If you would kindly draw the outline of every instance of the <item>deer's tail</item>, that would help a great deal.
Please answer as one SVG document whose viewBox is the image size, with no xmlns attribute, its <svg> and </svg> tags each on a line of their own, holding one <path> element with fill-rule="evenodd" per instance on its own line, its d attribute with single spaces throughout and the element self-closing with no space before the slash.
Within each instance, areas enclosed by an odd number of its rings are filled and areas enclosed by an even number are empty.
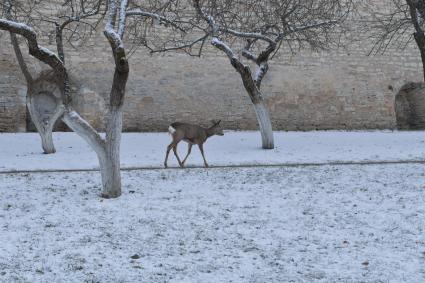
<svg viewBox="0 0 425 283">
<path fill-rule="evenodd" d="M 169 134 L 171 134 L 171 135 L 175 133 L 176 129 L 174 128 L 170 125 L 168 129 Z"/>
</svg>

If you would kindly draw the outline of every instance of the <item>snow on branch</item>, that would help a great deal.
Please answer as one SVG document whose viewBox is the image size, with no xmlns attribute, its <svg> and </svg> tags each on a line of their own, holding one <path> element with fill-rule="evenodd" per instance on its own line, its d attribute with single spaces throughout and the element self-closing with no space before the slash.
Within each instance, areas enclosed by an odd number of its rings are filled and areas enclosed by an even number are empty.
<svg viewBox="0 0 425 283">
<path fill-rule="evenodd" d="M 108 9 L 108 15 L 107 15 L 105 28 L 103 32 L 108 40 L 113 52 L 115 60 L 115 64 L 119 69 L 124 68 L 128 68 L 128 64 L 125 54 L 124 45 L 122 41 L 122 36 L 124 35 L 126 18 L 126 9 L 128 4 L 128 0 L 121 0 L 121 6 L 120 17 L 118 27 L 118 32 L 115 31 L 115 19 L 117 12 L 117 8 L 114 0 L 109 0 Z"/>
<path fill-rule="evenodd" d="M 128 0 L 123 0 L 121 1 L 120 12 L 119 24 L 118 33 L 119 36 L 122 40 L 125 31 L 126 21 L 126 16 L 127 11 L 126 11 L 128 4 Z"/>
<path fill-rule="evenodd" d="M 263 62 L 262 62 L 259 67 L 258 67 L 254 76 L 254 80 L 258 88 L 260 88 L 261 84 L 261 83 L 269 68 L 267 61 Z"/>
<path fill-rule="evenodd" d="M 9 32 L 11 40 L 11 43 L 14 49 L 14 51 L 18 61 L 18 63 L 24 76 L 26 80 L 28 85 L 30 85 L 33 81 L 33 79 L 29 71 L 29 70 L 22 53 L 19 44 L 16 34 L 12 32 Z M 11 12 L 12 8 L 12 4 L 10 0 L 6 1 L 5 2 L 5 13 L 7 20 L 13 20 L 12 17 Z"/>
<path fill-rule="evenodd" d="M 234 53 L 232 49 L 226 44 L 217 37 L 214 37 L 211 42 L 212 45 L 216 47 L 222 51 L 228 56 L 230 60 L 237 59 L 237 58 Z"/>
<path fill-rule="evenodd" d="M 122 45 L 122 43 L 121 39 L 117 33 L 115 31 L 115 19 L 117 15 L 117 8 L 115 5 L 115 1 L 113 0 L 109 0 L 108 3 L 108 14 L 106 18 L 106 23 L 105 28 L 103 32 L 108 40 L 114 52 L 118 47 Z"/>
<path fill-rule="evenodd" d="M 55 53 L 46 48 L 39 46 L 37 41 L 37 37 L 35 31 L 30 27 L 25 24 L 3 19 L 0 19 L 0 30 L 5 30 L 25 37 L 28 43 L 29 51 L 30 54 L 44 63 L 48 65 L 58 73 L 59 75 L 64 76 L 66 75 L 66 70 L 63 63 Z"/>
<path fill-rule="evenodd" d="M 111 92 L 110 95 L 110 107 L 121 107 L 124 102 L 125 89 L 129 73 L 129 66 L 121 36 L 124 35 L 126 14 L 125 10 L 128 4 L 127 0 L 121 0 L 121 9 L 118 29 L 121 35 L 115 31 L 115 21 L 117 10 L 115 4 L 115 0 L 109 0 L 108 13 L 107 20 L 104 31 L 104 35 L 108 40 L 111 46 L 115 63 L 115 69 Z"/>
<path fill-rule="evenodd" d="M 213 36 L 217 36 L 216 35 L 218 31 L 218 28 L 215 21 L 213 17 L 205 12 L 204 9 L 201 8 L 200 1 L 198 0 L 194 0 L 194 6 L 198 14 L 199 15 L 206 21 L 211 29 L 211 32 Z"/>
<path fill-rule="evenodd" d="M 242 63 L 239 58 L 237 58 L 231 48 L 217 37 L 214 37 L 211 42 L 213 46 L 214 46 L 225 53 L 228 57 L 232 66 L 234 67 L 237 72 L 241 75 L 243 83 L 245 87 L 248 91 L 250 94 L 255 93 L 259 90 L 258 89 L 256 83 L 255 83 L 250 69 L 249 66 Z M 251 99 L 256 99 L 252 97 L 251 97 Z"/>
<path fill-rule="evenodd" d="M 257 57 L 250 51 L 248 51 L 250 50 L 246 48 L 242 50 L 242 56 L 243 56 L 247 59 L 252 61 L 256 63 L 258 61 L 258 57 Z"/>
</svg>

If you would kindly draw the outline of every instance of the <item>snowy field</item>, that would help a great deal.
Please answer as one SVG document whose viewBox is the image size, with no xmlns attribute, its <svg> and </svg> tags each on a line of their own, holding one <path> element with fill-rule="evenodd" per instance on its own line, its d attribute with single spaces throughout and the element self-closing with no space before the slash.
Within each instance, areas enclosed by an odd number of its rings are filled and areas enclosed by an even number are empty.
<svg viewBox="0 0 425 283">
<path fill-rule="evenodd" d="M 336 131 L 322 132 L 275 132 L 275 139 L 276 149 L 264 151 L 260 147 L 261 138 L 259 132 L 228 132 L 222 137 L 213 137 L 207 141 L 204 147 L 207 160 L 211 166 L 234 165 L 244 165 L 306 163 L 348 162 L 425 160 L 425 132 L 384 132 L 380 131 L 372 132 L 340 132 Z M 0 134 L 0 171 L 24 170 L 87 169 L 98 168 L 98 162 L 95 154 L 83 140 L 73 133 L 54 133 L 54 137 L 57 153 L 53 155 L 43 155 L 38 134 Z M 162 167 L 165 155 L 165 150 L 171 139 L 167 133 L 128 133 L 123 135 L 121 163 L 123 168 L 142 167 Z M 203 166 L 202 158 L 198 149 L 194 148 L 187 162 L 187 166 Z M 180 156 L 184 157 L 188 146 L 183 142 L 179 146 Z M 170 153 L 169 166 L 178 166 L 174 156 Z"/>
<path fill-rule="evenodd" d="M 53 155 L 42 155 L 38 136 L 34 134 L 0 134 L 0 273 L 0 282 L 269 282 L 425 282 L 425 163 L 425 132 L 280 132 L 276 133 L 276 149 L 266 151 L 259 148 L 259 134 L 252 132 L 229 132 L 223 137 L 213 137 L 204 147 L 211 166 L 309 164 L 292 167 L 284 166 L 268 167 L 167 170 L 160 169 L 170 137 L 166 133 L 140 134 L 123 134 L 122 165 L 127 169 L 146 167 L 154 169 L 122 171 L 123 194 L 119 199 L 105 200 L 100 198 L 100 174 L 96 172 L 41 172 L 10 173 L 10 171 L 63 170 L 93 169 L 98 167 L 96 156 L 82 140 L 73 133 L 54 133 L 57 153 Z M 310 164 L 364 162 L 380 163 L 390 161 L 401 164 L 325 165 L 315 166 Z M 203 164 L 201 156 L 196 148 L 187 162 L 195 167 Z M 176 166 L 175 157 L 171 156 L 170 165 Z M 183 143 L 180 147 L 182 157 L 186 148 Z"/>
<path fill-rule="evenodd" d="M 2 174 L 0 180 L 0 282 L 337 282 L 425 282 L 425 165 L 409 164 L 392 165 L 362 165 L 259 168 L 233 168 L 129 171 L 123 173 L 124 193 L 119 199 L 103 200 L 99 198 L 99 174 L 95 172 Z"/>
</svg>

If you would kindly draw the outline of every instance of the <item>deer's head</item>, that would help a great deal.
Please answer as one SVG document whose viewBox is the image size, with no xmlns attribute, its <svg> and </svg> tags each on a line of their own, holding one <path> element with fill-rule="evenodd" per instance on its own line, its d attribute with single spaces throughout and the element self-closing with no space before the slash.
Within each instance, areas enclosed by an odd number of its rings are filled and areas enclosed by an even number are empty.
<svg viewBox="0 0 425 283">
<path fill-rule="evenodd" d="M 212 124 L 213 124 L 209 129 L 211 132 L 211 134 L 216 135 L 223 136 L 224 134 L 223 129 L 220 124 L 221 120 L 211 120 Z"/>
</svg>

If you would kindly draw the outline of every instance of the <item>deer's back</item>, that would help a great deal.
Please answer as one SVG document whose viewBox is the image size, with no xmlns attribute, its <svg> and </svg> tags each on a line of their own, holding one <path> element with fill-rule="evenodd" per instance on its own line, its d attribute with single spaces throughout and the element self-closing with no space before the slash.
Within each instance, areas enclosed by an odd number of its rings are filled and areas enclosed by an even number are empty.
<svg viewBox="0 0 425 283">
<path fill-rule="evenodd" d="M 179 122 L 175 122 L 170 125 L 177 131 L 184 133 L 184 135 L 186 139 L 191 139 L 204 138 L 205 134 L 205 130 L 202 126 L 192 124 Z"/>
</svg>

